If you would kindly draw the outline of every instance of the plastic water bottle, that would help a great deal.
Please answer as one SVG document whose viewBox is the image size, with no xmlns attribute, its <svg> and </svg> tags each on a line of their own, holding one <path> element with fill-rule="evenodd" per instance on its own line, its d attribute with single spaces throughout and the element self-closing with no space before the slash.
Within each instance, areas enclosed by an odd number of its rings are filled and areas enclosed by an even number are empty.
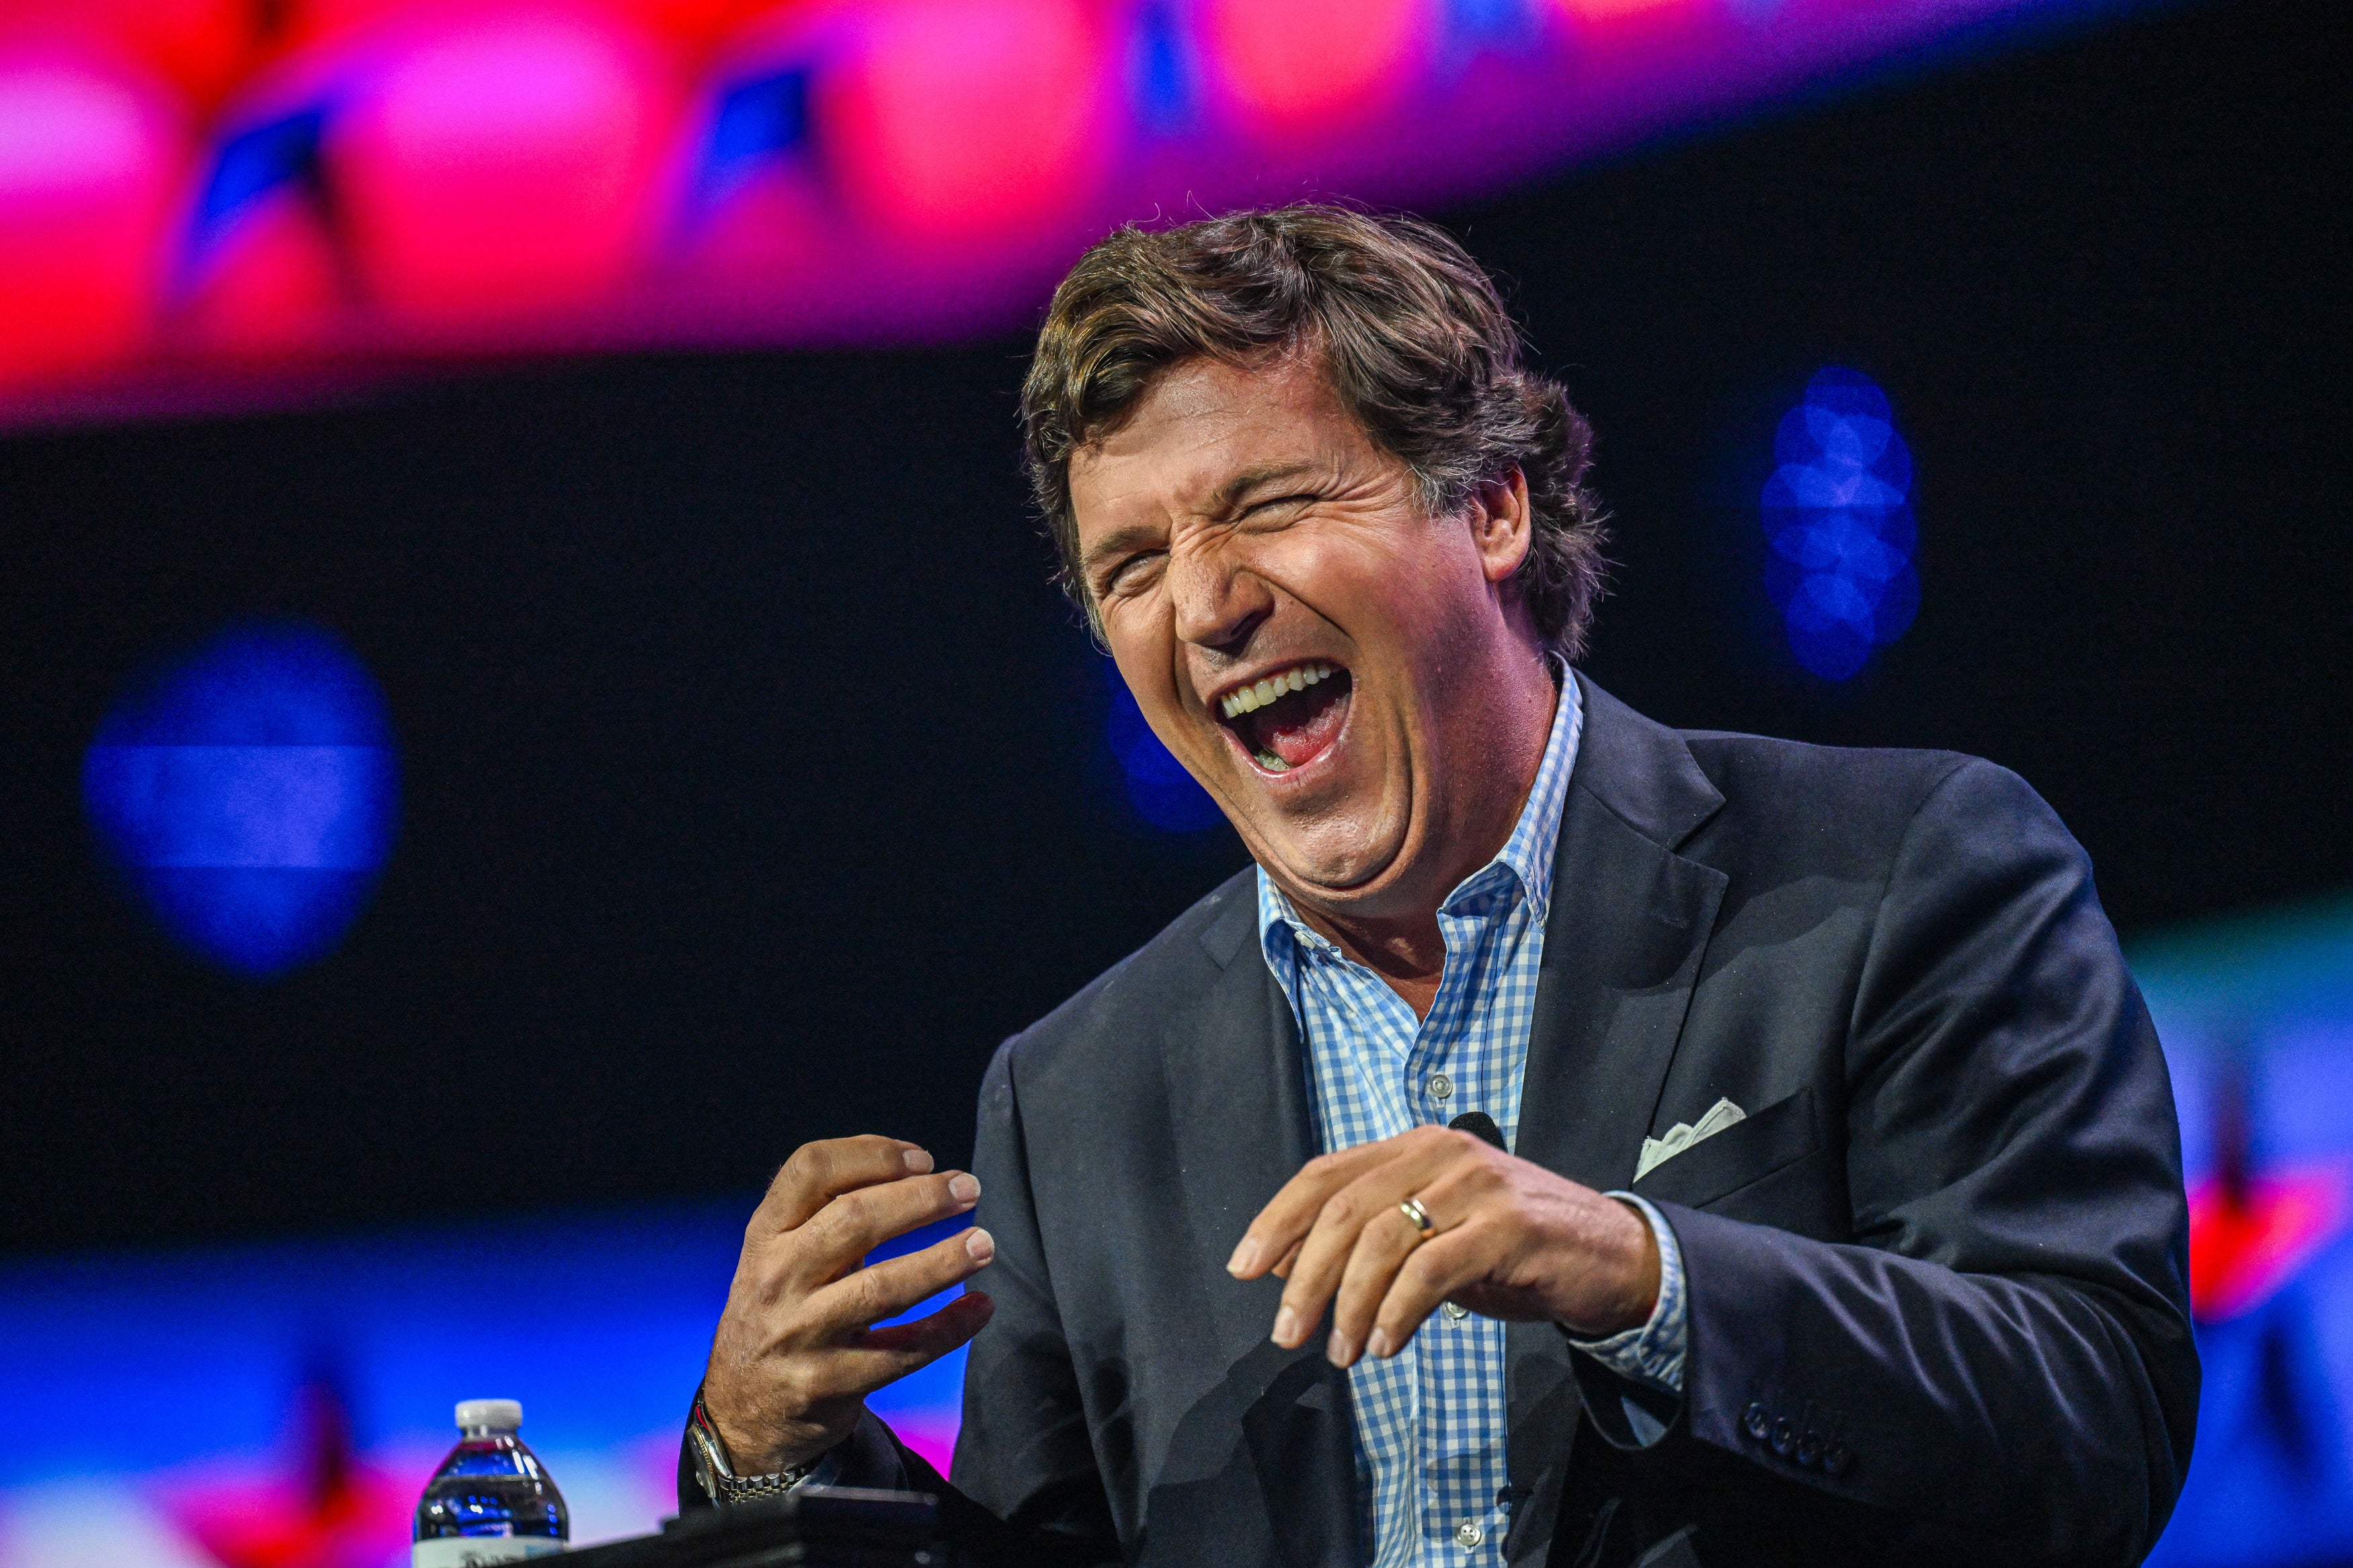
<svg viewBox="0 0 2353 1568">
<path fill-rule="evenodd" d="M 412 1568 L 477 1568 L 564 1552 L 569 1540 L 569 1511 L 561 1495 L 536 1456 L 517 1436 L 522 1416 L 522 1405 L 513 1400 L 474 1400 L 459 1403 L 454 1415 L 461 1436 L 427 1487 L 414 1519 Z"/>
</svg>

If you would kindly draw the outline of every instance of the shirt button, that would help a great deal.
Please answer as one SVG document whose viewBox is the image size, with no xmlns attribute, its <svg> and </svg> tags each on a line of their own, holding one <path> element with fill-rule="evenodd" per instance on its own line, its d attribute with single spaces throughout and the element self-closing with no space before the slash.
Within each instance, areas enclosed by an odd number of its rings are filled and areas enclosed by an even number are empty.
<svg viewBox="0 0 2353 1568">
<path fill-rule="evenodd" d="M 1428 1081 L 1428 1090 L 1432 1099 L 1441 1102 L 1450 1099 L 1453 1091 L 1453 1085 L 1450 1078 L 1443 1072 L 1431 1074 Z"/>
<path fill-rule="evenodd" d="M 1458 1525 L 1453 1537 L 1463 1550 L 1472 1550 L 1481 1545 L 1484 1539 L 1483 1530 L 1475 1520 L 1467 1519 Z"/>
</svg>

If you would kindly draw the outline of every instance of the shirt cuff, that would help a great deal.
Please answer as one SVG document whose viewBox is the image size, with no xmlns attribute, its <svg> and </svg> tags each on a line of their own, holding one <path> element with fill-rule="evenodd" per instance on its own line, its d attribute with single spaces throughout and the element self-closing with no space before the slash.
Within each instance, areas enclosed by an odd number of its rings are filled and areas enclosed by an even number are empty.
<svg viewBox="0 0 2353 1568">
<path fill-rule="evenodd" d="M 835 1485 L 844 1466 L 843 1455 L 849 1444 L 846 1440 L 826 1452 L 789 1489 L 797 1490 L 806 1487 L 829 1487 Z"/>
<path fill-rule="evenodd" d="M 1660 1255 L 1660 1279 L 1657 1301 L 1645 1323 L 1597 1341 L 1570 1337 L 1570 1345 L 1620 1375 L 1667 1394 L 1681 1395 L 1688 1336 L 1688 1318 L 1683 1267 L 1675 1233 L 1649 1201 L 1626 1191 L 1612 1191 L 1604 1195 L 1628 1203 L 1638 1210 L 1651 1229 Z"/>
</svg>

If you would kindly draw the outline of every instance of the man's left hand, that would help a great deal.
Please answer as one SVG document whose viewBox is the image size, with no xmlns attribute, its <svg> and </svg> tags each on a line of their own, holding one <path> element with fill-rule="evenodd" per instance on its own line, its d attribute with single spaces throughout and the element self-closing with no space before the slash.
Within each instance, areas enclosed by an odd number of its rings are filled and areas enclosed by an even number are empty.
<svg viewBox="0 0 2353 1568">
<path fill-rule="evenodd" d="M 1364 1355 L 1394 1356 L 1442 1300 L 1495 1319 L 1556 1321 L 1582 1338 L 1601 1338 L 1647 1321 L 1656 1301 L 1661 1271 L 1657 1243 L 1638 1210 L 1502 1151 L 1467 1132 L 1426 1125 L 1401 1135 L 1316 1158 L 1290 1181 L 1254 1220 L 1227 1267 L 1241 1280 L 1273 1272 L 1287 1282 L 1271 1337 L 1287 1349 L 1303 1343 L 1330 1306 L 1334 1318 L 1327 1354 L 1344 1368 Z M 1418 1200 L 1430 1223 L 1425 1237 L 1401 1205 Z"/>
</svg>

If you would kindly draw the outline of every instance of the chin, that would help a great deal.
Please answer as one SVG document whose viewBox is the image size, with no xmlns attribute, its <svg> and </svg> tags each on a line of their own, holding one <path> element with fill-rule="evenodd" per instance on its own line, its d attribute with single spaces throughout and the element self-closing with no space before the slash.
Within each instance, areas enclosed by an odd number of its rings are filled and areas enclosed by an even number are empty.
<svg viewBox="0 0 2353 1568">
<path fill-rule="evenodd" d="M 1342 826 L 1337 832 L 1279 833 L 1260 835 L 1282 879 L 1328 902 L 1343 903 L 1364 898 L 1377 898 L 1398 861 L 1403 835 L 1353 832 Z M 1332 837 L 1345 837 L 1345 843 L 1331 843 Z"/>
</svg>

